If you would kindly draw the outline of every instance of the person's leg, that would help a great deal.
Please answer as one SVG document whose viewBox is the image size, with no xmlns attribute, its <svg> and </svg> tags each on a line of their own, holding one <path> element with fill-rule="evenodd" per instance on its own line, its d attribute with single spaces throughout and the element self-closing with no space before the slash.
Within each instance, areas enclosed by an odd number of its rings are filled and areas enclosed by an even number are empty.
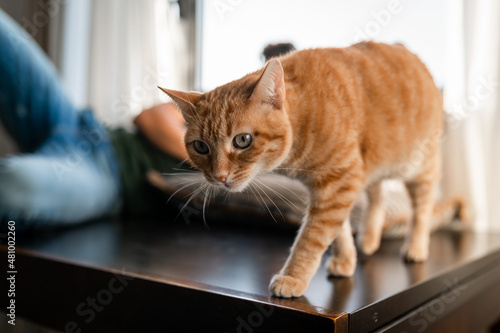
<svg viewBox="0 0 500 333">
<path fill-rule="evenodd" d="M 0 159 L 0 216 L 0 230 L 5 229 L 7 221 L 12 220 L 16 221 L 16 230 L 21 231 L 58 226 L 66 226 L 110 215 L 118 211 L 120 204 L 120 184 L 113 166 L 110 162 L 109 154 L 104 150 L 100 149 L 95 151 L 80 149 L 75 146 L 67 155 L 47 156 L 36 154 L 27 154 L 16 156 L 12 156 Z"/>
<path fill-rule="evenodd" d="M 63 142 L 71 139 L 78 121 L 78 112 L 64 93 L 55 68 L 43 52 L 27 33 L 0 9 L 0 120 L 23 152 L 32 152 L 50 137 L 60 137 Z"/>
<path fill-rule="evenodd" d="M 75 108 L 63 92 L 55 68 L 42 51 L 26 33 L 0 9 L 0 120 L 23 151 L 31 153 L 0 159 L 0 222 L 5 222 L 9 219 L 13 219 L 17 222 L 16 226 L 21 229 L 71 224 L 101 217 L 115 212 L 120 204 L 120 178 L 118 164 L 105 129 L 93 116 L 90 112 L 81 112 Z"/>
<path fill-rule="evenodd" d="M 68 225 L 108 216 L 117 212 L 121 204 L 121 180 L 118 162 L 106 128 L 97 121 L 90 110 L 80 112 L 77 127 L 77 134 L 71 137 L 71 141 L 62 141 L 56 136 L 45 141 L 43 145 L 33 153 L 19 155 L 0 159 L 0 228 L 9 220 L 16 220 L 16 230 Z"/>
</svg>

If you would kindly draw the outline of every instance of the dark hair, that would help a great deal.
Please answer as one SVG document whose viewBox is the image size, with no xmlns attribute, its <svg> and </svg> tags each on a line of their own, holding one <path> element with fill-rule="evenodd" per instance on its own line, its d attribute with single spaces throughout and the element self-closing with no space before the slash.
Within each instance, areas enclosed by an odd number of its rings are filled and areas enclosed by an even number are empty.
<svg viewBox="0 0 500 333">
<path fill-rule="evenodd" d="M 266 62 L 273 58 L 288 54 L 289 53 L 296 50 L 295 46 L 291 43 L 277 43 L 273 44 L 268 44 L 264 49 L 262 53 L 264 57 Z"/>
</svg>

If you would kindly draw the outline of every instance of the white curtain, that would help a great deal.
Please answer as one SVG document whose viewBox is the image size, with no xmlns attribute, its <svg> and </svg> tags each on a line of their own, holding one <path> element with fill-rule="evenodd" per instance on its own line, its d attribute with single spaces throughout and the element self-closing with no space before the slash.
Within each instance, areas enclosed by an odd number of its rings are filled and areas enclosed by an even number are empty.
<svg viewBox="0 0 500 333">
<path fill-rule="evenodd" d="M 448 0 L 445 21 L 447 25 L 446 42 L 446 75 L 444 89 L 444 102 L 447 113 L 446 124 L 446 133 L 443 140 L 443 190 L 445 195 L 460 194 L 467 198 L 471 211 L 473 227 L 480 231 L 500 231 L 500 65 L 500 2 L 496 0 Z"/>
<path fill-rule="evenodd" d="M 92 5 L 92 29 L 90 41 L 89 88 L 89 102 L 99 118 L 109 126 L 131 128 L 131 121 L 142 110 L 167 100 L 157 87 L 159 85 L 180 89 L 174 58 L 177 38 L 175 17 L 169 11 L 169 0 L 93 0 Z"/>
</svg>

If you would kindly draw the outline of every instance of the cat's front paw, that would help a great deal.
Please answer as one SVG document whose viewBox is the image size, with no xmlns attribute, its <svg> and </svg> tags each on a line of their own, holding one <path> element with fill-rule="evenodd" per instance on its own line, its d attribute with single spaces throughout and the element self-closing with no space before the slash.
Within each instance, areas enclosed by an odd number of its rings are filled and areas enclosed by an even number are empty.
<svg viewBox="0 0 500 333">
<path fill-rule="evenodd" d="M 283 275 L 275 275 L 272 279 L 269 288 L 273 295 L 279 297 L 287 298 L 296 297 L 302 296 L 308 286 L 301 280 L 297 278 L 291 276 Z"/>
<path fill-rule="evenodd" d="M 356 266 L 356 256 L 351 256 L 347 257 L 343 256 L 342 257 L 338 256 L 333 256 L 330 260 L 328 267 L 329 272 L 334 276 L 341 277 L 349 277 L 353 276 Z"/>
</svg>

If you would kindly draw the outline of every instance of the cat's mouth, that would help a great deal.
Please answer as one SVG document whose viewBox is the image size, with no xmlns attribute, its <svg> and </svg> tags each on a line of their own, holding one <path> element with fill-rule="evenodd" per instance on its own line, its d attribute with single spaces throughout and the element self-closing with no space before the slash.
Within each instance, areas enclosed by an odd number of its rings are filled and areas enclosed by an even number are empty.
<svg viewBox="0 0 500 333">
<path fill-rule="evenodd" d="M 240 180 L 236 182 L 227 181 L 225 182 L 221 182 L 214 179 L 207 179 L 208 182 L 215 186 L 219 188 L 223 188 L 227 191 L 230 192 L 240 192 L 244 190 L 247 186 L 250 180 L 248 179 Z"/>
<path fill-rule="evenodd" d="M 230 192 L 239 192 L 243 191 L 246 187 L 248 183 L 247 181 L 241 181 L 236 183 L 226 184 L 224 185 L 225 189 Z"/>
<path fill-rule="evenodd" d="M 226 183 L 222 184 L 222 183 L 217 184 L 218 187 L 223 187 L 226 191 L 231 192 L 240 192 L 246 187 L 247 183 L 243 181 L 238 181 L 240 182 L 232 183 Z"/>
</svg>

